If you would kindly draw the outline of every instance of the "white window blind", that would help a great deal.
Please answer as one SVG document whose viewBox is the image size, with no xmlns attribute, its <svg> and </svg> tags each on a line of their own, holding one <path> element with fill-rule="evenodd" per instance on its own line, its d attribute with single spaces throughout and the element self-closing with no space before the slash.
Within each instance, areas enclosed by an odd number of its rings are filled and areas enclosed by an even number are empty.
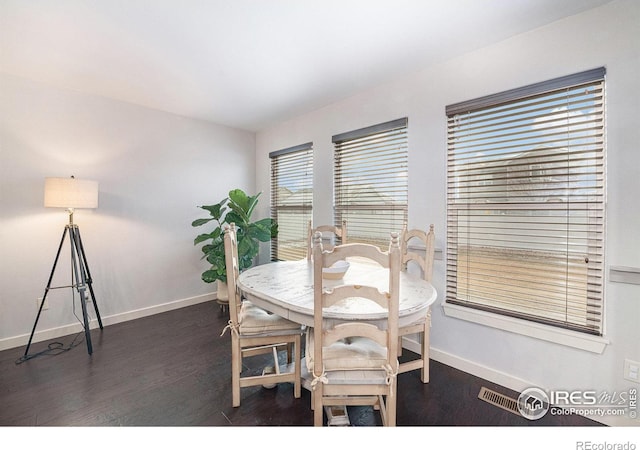
<svg viewBox="0 0 640 450">
<path fill-rule="evenodd" d="M 597 335 L 602 335 L 605 163 L 604 150 L 605 122 L 604 67 L 447 107 L 448 124 L 447 223 L 447 302 Z"/>
<path fill-rule="evenodd" d="M 375 244 L 386 250 L 388 246 L 390 231 L 400 232 L 407 220 L 408 188 L 408 169 L 407 118 L 404 118 L 333 136 L 334 149 L 334 220 L 337 227 L 345 220 L 347 224 L 348 242 L 359 242 Z"/>
<path fill-rule="evenodd" d="M 271 165 L 271 217 L 278 223 L 278 234 L 271 244 L 271 254 L 272 260 L 298 260 L 306 257 L 307 224 L 312 217 L 313 185 L 313 157 L 312 142 L 270 153 Z"/>
</svg>

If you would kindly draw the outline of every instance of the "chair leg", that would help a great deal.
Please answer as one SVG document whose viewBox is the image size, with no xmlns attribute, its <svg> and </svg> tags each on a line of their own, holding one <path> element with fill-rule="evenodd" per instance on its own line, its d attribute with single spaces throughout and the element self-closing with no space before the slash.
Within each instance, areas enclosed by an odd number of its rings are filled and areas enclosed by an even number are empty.
<svg viewBox="0 0 640 450">
<path fill-rule="evenodd" d="M 314 427 L 323 427 L 323 417 L 324 409 L 322 406 L 322 402 L 321 398 L 322 394 L 322 386 L 317 386 L 315 390 L 312 391 L 314 406 Z"/>
<path fill-rule="evenodd" d="M 379 411 L 381 417 L 382 425 L 384 426 L 388 426 L 388 419 L 385 399 L 383 395 L 379 395 L 376 404 L 374 405 L 374 409 Z"/>
<path fill-rule="evenodd" d="M 294 353 L 293 348 L 293 344 L 289 343 L 288 343 L 286 347 L 287 353 L 287 362 L 289 365 L 292 361 L 293 353 Z"/>
<path fill-rule="evenodd" d="M 421 380 L 424 384 L 429 383 L 429 372 L 430 350 L 430 339 L 431 317 L 431 313 L 429 309 L 425 323 L 424 330 L 422 334 L 422 353 L 423 367 L 421 371 Z"/>
<path fill-rule="evenodd" d="M 295 346 L 295 354 L 294 369 L 295 373 L 294 392 L 294 398 L 301 398 L 301 338 L 299 335 L 296 339 L 294 346 Z"/>
<path fill-rule="evenodd" d="M 396 422 L 397 392 L 392 393 L 394 394 L 386 397 L 385 407 L 386 417 L 386 421 L 385 426 L 396 427 Z M 393 391 L 396 391 L 395 387 Z"/>
<path fill-rule="evenodd" d="M 231 366 L 232 374 L 232 407 L 240 407 L 240 386 L 241 364 L 241 352 L 240 345 L 238 341 L 232 337 L 232 353 L 231 358 L 232 362 Z"/>
<path fill-rule="evenodd" d="M 280 374 L 280 369 L 279 365 L 277 348 L 276 346 L 272 347 L 272 353 L 274 361 L 274 366 L 275 372 L 276 374 Z"/>
</svg>

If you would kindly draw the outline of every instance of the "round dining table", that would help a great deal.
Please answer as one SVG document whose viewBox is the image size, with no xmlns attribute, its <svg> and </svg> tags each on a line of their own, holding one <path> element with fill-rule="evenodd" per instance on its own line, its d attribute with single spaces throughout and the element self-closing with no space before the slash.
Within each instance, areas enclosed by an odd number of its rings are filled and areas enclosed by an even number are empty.
<svg viewBox="0 0 640 450">
<path fill-rule="evenodd" d="M 294 261 L 278 261 L 255 266 L 245 270 L 240 274 L 237 283 L 245 298 L 266 310 L 298 323 L 312 327 L 314 322 L 313 262 L 306 259 Z M 406 326 L 426 316 L 430 307 L 437 297 L 437 292 L 429 282 L 416 275 L 402 271 L 400 277 L 399 326 Z M 386 313 L 381 306 L 364 299 L 354 298 L 347 298 L 324 310 L 323 319 L 333 321 L 363 321 L 384 323 Z M 381 291 L 388 291 L 388 270 L 375 264 L 349 259 L 350 266 L 342 279 L 323 279 L 323 288 L 329 288 L 344 284 L 356 284 L 377 286 Z"/>
</svg>

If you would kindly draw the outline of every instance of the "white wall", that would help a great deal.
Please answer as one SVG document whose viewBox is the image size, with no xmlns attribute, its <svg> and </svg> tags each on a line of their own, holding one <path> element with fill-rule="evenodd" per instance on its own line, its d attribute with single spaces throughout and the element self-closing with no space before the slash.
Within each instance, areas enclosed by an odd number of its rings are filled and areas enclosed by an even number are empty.
<svg viewBox="0 0 640 450">
<path fill-rule="evenodd" d="M 75 221 L 80 227 L 101 316 L 105 325 L 213 298 L 215 286 L 201 282 L 200 273 L 207 268 L 198 247 L 193 246 L 194 236 L 207 230 L 191 227 L 192 220 L 206 215 L 197 205 L 217 203 L 234 187 L 252 191 L 255 184 L 255 134 L 102 98 L 55 89 L 17 77 L 2 74 L 0 83 L 0 349 L 26 344 L 36 316 L 36 298 L 43 294 L 67 218 L 65 211 L 43 207 L 44 177 L 51 176 L 97 179 L 100 189 L 98 210 L 76 210 Z M 78 329 L 78 322 L 73 315 L 70 289 L 49 291 L 49 310 L 44 311 L 38 323 L 36 341 L 62 335 Z M 64 247 L 53 286 L 69 284 L 69 249 Z M 78 303 L 75 310 L 81 318 L 81 311 Z"/>
<path fill-rule="evenodd" d="M 257 189 L 269 192 L 268 152 L 310 141 L 314 142 L 314 221 L 318 223 L 332 222 L 332 135 L 405 116 L 409 117 L 409 219 L 411 227 L 423 227 L 435 223 L 438 248 L 445 248 L 446 105 L 601 66 L 607 68 L 608 174 L 607 265 L 640 267 L 640 215 L 636 200 L 640 194 L 640 126 L 640 89 L 638 81 L 640 70 L 638 27 L 640 20 L 640 1 L 621 0 L 516 37 L 399 79 L 258 133 L 257 138 Z M 588 389 L 612 393 L 640 387 L 623 379 L 623 362 L 626 357 L 640 362 L 640 286 L 616 283 L 606 283 L 606 337 L 610 342 L 601 355 L 445 316 L 440 306 L 434 307 L 431 344 L 434 358 L 518 390 L 533 386 L 549 389 Z M 434 282 L 442 301 L 445 288 L 444 261 L 436 261 Z M 614 424 L 640 424 L 635 420 L 604 418 L 604 422 Z"/>
</svg>

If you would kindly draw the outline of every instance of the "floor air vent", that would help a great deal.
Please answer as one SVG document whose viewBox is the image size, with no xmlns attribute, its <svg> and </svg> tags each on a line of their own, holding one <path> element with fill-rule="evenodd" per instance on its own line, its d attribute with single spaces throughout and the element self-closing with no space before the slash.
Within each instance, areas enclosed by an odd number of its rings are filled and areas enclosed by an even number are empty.
<svg viewBox="0 0 640 450">
<path fill-rule="evenodd" d="M 486 402 L 510 412 L 515 414 L 521 417 L 517 404 L 517 400 L 511 398 L 505 395 L 491 390 L 485 387 L 482 387 L 478 395 L 478 398 Z"/>
</svg>

